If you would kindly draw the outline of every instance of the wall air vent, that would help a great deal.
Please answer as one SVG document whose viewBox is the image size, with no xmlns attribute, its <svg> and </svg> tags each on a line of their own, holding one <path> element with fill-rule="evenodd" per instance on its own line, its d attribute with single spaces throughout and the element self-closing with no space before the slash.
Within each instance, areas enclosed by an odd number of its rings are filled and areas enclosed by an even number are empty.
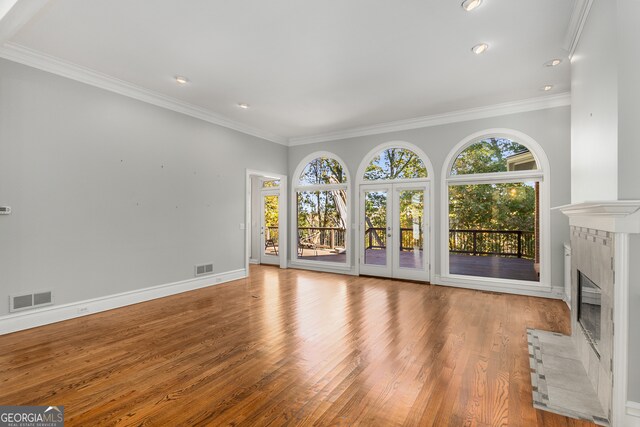
<svg viewBox="0 0 640 427">
<path fill-rule="evenodd" d="M 211 264 L 207 264 L 199 265 L 195 266 L 195 276 L 200 276 L 212 274 L 214 270 L 213 269 L 213 263 L 209 263 Z"/>
<path fill-rule="evenodd" d="M 52 291 L 44 291 L 42 292 L 37 292 L 28 294 L 12 295 L 9 298 L 9 311 L 13 312 L 36 308 L 48 305 L 53 304 Z"/>
<path fill-rule="evenodd" d="M 35 293 L 33 294 L 33 298 L 34 306 L 39 306 L 43 305 L 52 304 L 52 293 L 51 291 L 47 291 L 45 292 L 41 292 Z"/>
</svg>

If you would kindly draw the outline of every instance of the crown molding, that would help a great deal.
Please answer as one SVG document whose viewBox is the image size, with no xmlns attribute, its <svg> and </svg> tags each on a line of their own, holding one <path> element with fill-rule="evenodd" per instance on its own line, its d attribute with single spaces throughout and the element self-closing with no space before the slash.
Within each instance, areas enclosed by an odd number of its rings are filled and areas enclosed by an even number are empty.
<svg viewBox="0 0 640 427">
<path fill-rule="evenodd" d="M 538 110 L 571 105 L 571 93 L 562 93 L 560 94 L 540 97 L 510 102 L 434 115 L 390 122 L 311 136 L 293 138 L 289 138 L 289 146 L 295 146 L 378 134 L 422 128 L 486 118 L 504 115 Z"/>
<path fill-rule="evenodd" d="M 564 49 L 569 52 L 569 58 L 572 58 L 578 45 L 581 34 L 593 2 L 593 0 L 574 0 L 572 13 L 563 45 Z"/>
<path fill-rule="evenodd" d="M 287 139 L 283 137 L 229 119 L 201 107 L 161 94 L 104 74 L 13 43 L 7 42 L 0 49 L 0 57 L 15 62 L 71 79 L 150 104 L 186 115 L 233 130 L 283 145 L 287 145 Z"/>
</svg>

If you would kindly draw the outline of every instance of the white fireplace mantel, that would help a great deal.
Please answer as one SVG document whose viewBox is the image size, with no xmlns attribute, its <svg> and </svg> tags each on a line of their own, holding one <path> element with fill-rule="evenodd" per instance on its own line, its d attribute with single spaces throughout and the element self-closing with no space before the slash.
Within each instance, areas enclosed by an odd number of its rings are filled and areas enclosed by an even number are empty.
<svg viewBox="0 0 640 427">
<path fill-rule="evenodd" d="M 625 233 L 629 234 L 640 233 L 640 200 L 619 200 L 615 201 L 602 201 L 586 202 L 561 206 L 554 208 L 569 217 L 570 225 L 617 233 Z"/>
</svg>

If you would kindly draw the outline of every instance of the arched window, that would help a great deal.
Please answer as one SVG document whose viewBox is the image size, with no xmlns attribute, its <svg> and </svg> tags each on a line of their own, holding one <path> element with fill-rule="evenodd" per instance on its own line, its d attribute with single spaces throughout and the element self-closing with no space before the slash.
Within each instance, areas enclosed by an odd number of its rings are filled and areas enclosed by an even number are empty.
<svg viewBox="0 0 640 427">
<path fill-rule="evenodd" d="M 454 175 L 478 174 L 527 170 L 535 170 L 539 169 L 536 161 L 533 155 L 528 148 L 521 144 L 506 138 L 500 138 L 490 137 L 471 144 L 460 153 L 455 160 L 449 174 Z"/>
<path fill-rule="evenodd" d="M 296 200 L 296 227 L 297 249 L 294 259 L 304 262 L 320 263 L 325 262 L 333 263 L 348 264 L 348 231 L 349 217 L 347 192 L 348 188 L 348 175 L 345 165 L 331 153 L 316 153 L 303 160 L 296 170 L 294 188 L 294 193 Z"/>
<path fill-rule="evenodd" d="M 474 276 L 513 281 L 540 282 L 541 268 L 548 268 L 543 263 L 541 224 L 542 220 L 541 197 L 545 172 L 536 154 L 542 152 L 534 141 L 523 135 L 488 134 L 469 138 L 458 146 L 450 155 L 450 159 L 445 165 L 445 187 L 443 204 L 446 210 L 443 232 L 443 248 L 449 252 L 443 257 L 444 275 Z M 536 152 L 532 150 L 535 143 Z"/>
<path fill-rule="evenodd" d="M 364 180 L 368 181 L 373 180 L 390 180 L 420 178 L 427 178 L 427 169 L 422 160 L 417 154 L 410 150 L 405 148 L 394 148 L 385 149 L 375 156 L 366 168 L 364 175 Z"/>
</svg>

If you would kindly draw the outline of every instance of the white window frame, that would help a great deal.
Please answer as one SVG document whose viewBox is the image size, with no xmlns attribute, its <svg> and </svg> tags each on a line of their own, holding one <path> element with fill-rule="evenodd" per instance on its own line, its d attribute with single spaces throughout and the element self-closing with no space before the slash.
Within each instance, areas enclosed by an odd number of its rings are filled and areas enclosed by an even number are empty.
<svg viewBox="0 0 640 427">
<path fill-rule="evenodd" d="M 551 277 L 550 210 L 550 173 L 549 162 L 543 149 L 533 138 L 517 130 L 501 128 L 480 131 L 468 136 L 458 143 L 451 151 L 443 164 L 441 192 L 441 248 L 440 252 L 441 260 L 441 269 L 438 283 L 453 286 L 512 292 L 529 291 L 539 291 L 552 292 Z M 538 181 L 540 185 L 539 205 L 540 223 L 540 278 L 539 282 L 451 274 L 449 268 L 449 185 L 465 185 L 527 182 Z M 480 174 L 452 175 L 451 171 L 455 161 L 462 152 L 472 145 L 488 138 L 504 138 L 519 143 L 530 150 L 538 166 L 537 170 L 503 172 Z"/>
<path fill-rule="evenodd" d="M 434 177 L 434 169 L 430 159 L 425 152 L 414 144 L 404 141 L 395 140 L 384 143 L 377 146 L 368 152 L 364 157 L 358 168 L 355 195 L 355 206 L 360 206 L 360 189 L 363 184 L 382 184 L 386 183 L 397 184 L 407 184 L 419 182 L 428 183 L 428 200 L 429 206 L 428 210 L 430 218 L 428 220 L 428 238 L 425 243 L 429 245 L 429 264 L 425 281 L 432 282 L 434 278 L 435 256 L 435 238 L 434 233 L 435 227 L 433 226 L 435 219 L 435 192 L 432 185 Z M 399 148 L 409 150 L 415 153 L 423 162 L 427 171 L 427 178 L 385 180 L 368 180 L 364 179 L 364 175 L 367 168 L 374 158 L 383 151 L 392 148 Z M 356 224 L 353 225 L 357 228 L 356 236 L 357 242 L 354 246 L 355 274 L 360 275 L 360 257 L 362 256 L 359 243 L 363 236 L 364 231 Z M 357 222 L 359 225 L 359 217 Z"/>
<path fill-rule="evenodd" d="M 326 151 L 318 151 L 305 156 L 298 165 L 292 177 L 291 194 L 291 226 L 292 230 L 290 243 L 291 243 L 290 265 L 302 268 L 325 271 L 351 271 L 351 248 L 352 244 L 351 239 L 351 222 L 352 212 L 349 187 L 351 184 L 351 177 L 345 162 L 340 157 L 333 153 Z M 345 236 L 345 247 L 346 253 L 345 262 L 317 261 L 299 259 L 298 254 L 298 213 L 297 192 L 330 191 L 332 190 L 345 190 L 346 194 L 346 206 L 347 212 Z M 306 185 L 299 182 L 302 173 L 310 162 L 320 157 L 329 158 L 338 162 L 341 166 L 346 177 L 346 182 L 338 184 L 322 184 Z"/>
</svg>

